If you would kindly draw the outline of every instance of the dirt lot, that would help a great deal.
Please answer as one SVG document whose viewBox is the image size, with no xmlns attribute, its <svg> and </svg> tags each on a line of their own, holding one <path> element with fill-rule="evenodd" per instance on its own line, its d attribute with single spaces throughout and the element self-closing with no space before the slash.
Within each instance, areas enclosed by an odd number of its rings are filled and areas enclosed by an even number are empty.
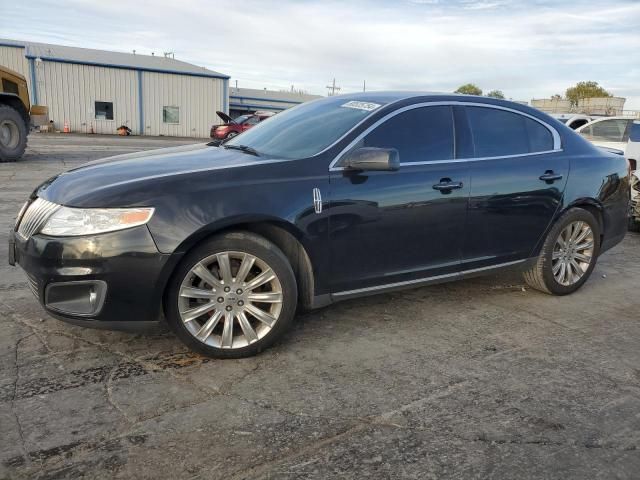
<svg viewBox="0 0 640 480">
<path fill-rule="evenodd" d="M 560 299 L 525 289 L 518 275 L 503 275 L 344 302 L 300 317 L 285 341 L 257 357 L 239 361 L 214 361 L 189 353 L 171 334 L 135 335 L 77 328 L 47 317 L 33 298 L 22 271 L 0 262 L 0 478 L 203 478 L 318 478 L 476 478 L 517 479 L 532 478 L 587 479 L 639 478 L 640 472 L 640 235 L 630 233 L 622 244 L 602 256 L 592 278 L 580 292 Z M 0 258 L 6 259 L 6 233 L 23 200 L 39 182 L 58 172 L 88 160 L 136 150 L 191 142 L 172 139 L 33 136 L 26 157 L 17 164 L 0 164 Z"/>
</svg>

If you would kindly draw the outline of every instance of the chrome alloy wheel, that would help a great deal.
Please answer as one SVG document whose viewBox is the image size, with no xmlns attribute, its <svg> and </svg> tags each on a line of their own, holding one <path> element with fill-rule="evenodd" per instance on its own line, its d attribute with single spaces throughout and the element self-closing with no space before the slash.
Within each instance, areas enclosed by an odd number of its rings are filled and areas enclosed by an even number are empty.
<svg viewBox="0 0 640 480">
<path fill-rule="evenodd" d="M 181 284 L 179 292 L 178 306 L 180 317 L 185 327 L 193 337 L 206 344 L 217 348 L 234 349 L 245 347 L 259 340 L 269 333 L 278 321 L 283 305 L 282 286 L 274 271 L 261 259 L 245 252 L 225 251 L 202 259 L 187 274 Z"/>
<path fill-rule="evenodd" d="M 552 258 L 552 269 L 555 280 L 560 284 L 566 286 L 570 286 L 578 282 L 589 268 L 593 259 L 594 249 L 594 234 L 589 224 L 583 221 L 574 221 L 568 225 L 562 230 L 555 243 Z"/>
</svg>

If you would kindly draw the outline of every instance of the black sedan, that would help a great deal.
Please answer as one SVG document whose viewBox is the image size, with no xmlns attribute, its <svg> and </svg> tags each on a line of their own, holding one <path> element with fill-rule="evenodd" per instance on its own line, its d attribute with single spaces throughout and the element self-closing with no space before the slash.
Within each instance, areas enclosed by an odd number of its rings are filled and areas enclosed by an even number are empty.
<svg viewBox="0 0 640 480">
<path fill-rule="evenodd" d="M 158 322 L 162 313 L 179 338 L 195 350 L 217 357 L 238 357 L 256 354 L 282 335 L 291 324 L 297 308 L 317 308 L 339 300 L 468 277 L 508 268 L 520 268 L 528 285 L 554 295 L 570 294 L 582 286 L 593 270 L 599 254 L 620 242 L 626 233 L 629 192 L 629 168 L 623 157 L 600 151 L 565 126 L 535 109 L 504 101 L 480 97 L 399 92 L 382 92 L 329 97 L 292 108 L 217 147 L 198 145 L 121 156 L 94 162 L 54 177 L 37 188 L 19 214 L 10 239 L 10 261 L 23 267 L 40 302 L 49 314 L 74 324 L 108 328 L 145 328 Z"/>
</svg>

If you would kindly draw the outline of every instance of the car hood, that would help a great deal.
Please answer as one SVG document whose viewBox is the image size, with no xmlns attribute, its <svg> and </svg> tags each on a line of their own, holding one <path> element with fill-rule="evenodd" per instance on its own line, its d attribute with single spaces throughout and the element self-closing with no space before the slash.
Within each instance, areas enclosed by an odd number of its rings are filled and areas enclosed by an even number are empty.
<svg viewBox="0 0 640 480">
<path fill-rule="evenodd" d="M 34 193 L 38 196 L 52 202 L 62 205 L 84 207 L 98 207 L 104 205 L 106 196 L 110 198 L 106 203 L 112 206 L 117 203 L 118 193 L 129 193 L 163 181 L 172 181 L 179 177 L 197 176 L 213 172 L 275 161 L 247 154 L 240 151 L 209 146 L 205 144 L 197 144 L 121 155 L 87 163 L 50 179 L 38 187 Z"/>
<path fill-rule="evenodd" d="M 225 123 L 230 124 L 235 124 L 234 120 L 228 115 L 225 113 L 220 111 L 216 111 L 216 113 Z"/>
</svg>

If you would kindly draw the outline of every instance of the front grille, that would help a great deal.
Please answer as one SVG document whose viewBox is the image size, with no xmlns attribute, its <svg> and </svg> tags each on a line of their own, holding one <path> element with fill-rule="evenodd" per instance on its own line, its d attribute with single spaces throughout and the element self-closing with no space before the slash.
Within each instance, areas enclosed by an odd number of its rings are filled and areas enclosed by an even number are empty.
<svg viewBox="0 0 640 480">
<path fill-rule="evenodd" d="M 59 208 L 59 205 L 37 197 L 27 208 L 22 217 L 18 226 L 17 232 L 22 238 L 26 240 L 39 231 L 52 213 Z"/>
<path fill-rule="evenodd" d="M 39 286 L 38 282 L 33 276 L 26 272 L 25 271 L 28 281 L 28 285 L 33 294 L 39 299 Z"/>
</svg>

